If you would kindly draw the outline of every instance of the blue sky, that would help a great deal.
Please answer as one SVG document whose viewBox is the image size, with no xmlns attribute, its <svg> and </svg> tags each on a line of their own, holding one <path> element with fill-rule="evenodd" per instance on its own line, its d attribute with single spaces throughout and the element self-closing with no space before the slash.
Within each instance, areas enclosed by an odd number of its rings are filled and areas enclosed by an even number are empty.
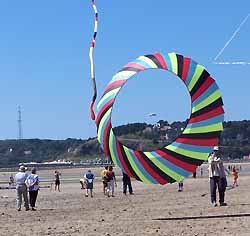
<svg viewBox="0 0 250 236">
<path fill-rule="evenodd" d="M 1 24 L 0 51 L 0 105 L 1 109 L 0 128 L 0 139 L 17 138 L 18 133 L 17 122 L 17 109 L 19 104 L 22 108 L 23 128 L 23 138 L 40 138 L 63 139 L 70 137 L 75 138 L 86 138 L 96 136 L 96 128 L 89 115 L 89 108 L 92 92 L 88 54 L 90 42 L 93 32 L 93 11 L 89 0 L 61 0 L 25 1 L 13 0 L 0 2 L 0 20 Z M 204 66 L 215 79 L 221 90 L 223 96 L 226 120 L 237 120 L 250 119 L 250 110 L 247 104 L 250 100 L 249 88 L 250 84 L 250 66 L 222 65 L 213 65 L 213 59 L 250 10 L 250 1 L 246 0 L 230 1 L 223 0 L 199 1 L 194 0 L 186 1 L 158 1 L 152 0 L 140 1 L 128 0 L 124 1 L 110 0 L 96 0 L 100 20 L 95 53 L 96 76 L 98 91 L 98 100 L 102 94 L 104 88 L 111 78 L 122 66 L 141 55 L 148 54 L 158 51 L 163 53 L 174 52 L 188 56 Z M 127 83 L 118 96 L 113 111 L 112 122 L 113 126 L 134 122 L 154 122 L 161 119 L 170 121 L 179 120 L 184 120 L 189 117 L 190 107 L 190 99 L 183 84 L 171 74 L 165 71 L 152 70 L 140 73 Z M 250 34 L 250 18 L 235 38 L 221 56 L 220 60 L 250 60 L 249 38 Z M 156 112 L 158 117 L 150 118 L 146 115 L 150 112 Z"/>
</svg>

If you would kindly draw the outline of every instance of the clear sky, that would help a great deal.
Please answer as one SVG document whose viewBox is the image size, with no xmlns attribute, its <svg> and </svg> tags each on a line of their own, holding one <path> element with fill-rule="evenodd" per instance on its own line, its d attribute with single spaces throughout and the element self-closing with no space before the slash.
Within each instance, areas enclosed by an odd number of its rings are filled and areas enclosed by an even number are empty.
<svg viewBox="0 0 250 236">
<path fill-rule="evenodd" d="M 75 138 L 86 138 L 96 136 L 96 128 L 89 115 L 89 105 L 92 95 L 88 54 L 90 42 L 93 32 L 93 10 L 91 6 L 91 0 L 45 0 L 41 1 L 27 0 L 0 1 L 0 110 L 0 139 L 17 138 L 18 134 L 17 119 L 18 115 L 17 111 L 19 104 L 22 108 L 23 130 L 23 138 L 40 138 L 63 139 L 70 137 Z M 250 119 L 250 75 L 250 66 L 234 65 L 213 65 L 213 59 L 244 18 L 250 11 L 250 0 L 231 1 L 227 0 L 212 0 L 208 1 L 196 0 L 185 1 L 149 0 L 125 0 L 96 0 L 99 16 L 99 27 L 95 51 L 96 76 L 98 91 L 98 102 L 105 86 L 111 78 L 122 66 L 141 55 L 148 54 L 158 51 L 163 53 L 174 52 L 188 56 L 204 66 L 215 79 L 221 90 L 223 96 L 226 120 L 237 120 Z M 184 120 L 189 117 L 190 107 L 190 99 L 183 84 L 171 74 L 165 71 L 152 70 L 140 73 L 127 83 L 118 96 L 113 111 L 112 122 L 113 126 L 134 122 L 154 122 L 161 119 L 170 121 L 179 120 Z M 250 18 L 219 59 L 224 60 L 250 60 Z M 157 117 L 150 118 L 146 115 L 151 112 L 157 113 Z"/>
</svg>

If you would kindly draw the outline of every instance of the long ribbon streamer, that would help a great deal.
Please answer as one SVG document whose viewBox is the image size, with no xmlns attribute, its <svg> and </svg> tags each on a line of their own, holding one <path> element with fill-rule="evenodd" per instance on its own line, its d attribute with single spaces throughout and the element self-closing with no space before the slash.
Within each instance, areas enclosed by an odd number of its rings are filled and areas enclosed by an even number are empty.
<svg viewBox="0 0 250 236">
<path fill-rule="evenodd" d="M 93 93 L 92 100 L 90 104 L 90 109 L 91 119 L 94 120 L 95 120 L 94 105 L 97 95 L 96 83 L 95 76 L 95 72 L 94 59 L 93 54 L 96 40 L 98 25 L 98 14 L 96 6 L 94 0 L 92 0 L 92 6 L 94 10 L 95 17 L 94 26 L 94 33 L 92 38 L 89 52 L 89 56 L 91 72 L 91 78 L 93 86 Z"/>
</svg>

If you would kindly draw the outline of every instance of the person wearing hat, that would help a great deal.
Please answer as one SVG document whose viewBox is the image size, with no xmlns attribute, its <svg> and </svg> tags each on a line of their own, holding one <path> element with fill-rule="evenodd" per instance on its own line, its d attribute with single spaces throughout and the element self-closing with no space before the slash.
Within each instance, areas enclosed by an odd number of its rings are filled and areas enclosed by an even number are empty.
<svg viewBox="0 0 250 236">
<path fill-rule="evenodd" d="M 209 168 L 210 188 L 211 202 L 214 207 L 218 206 L 217 205 L 216 196 L 216 190 L 218 187 L 219 195 L 219 200 L 220 206 L 224 206 L 228 205 L 224 202 L 225 198 L 225 192 L 227 184 L 225 170 L 222 161 L 218 155 L 219 148 L 218 146 L 214 146 L 212 154 L 209 156 L 208 160 Z"/>
<path fill-rule="evenodd" d="M 33 211 L 35 211 L 35 205 L 39 189 L 39 178 L 37 174 L 36 173 L 36 168 L 32 168 L 31 173 L 27 178 L 25 182 L 28 188 L 29 194 L 29 200 L 32 212 Z"/>
<path fill-rule="evenodd" d="M 23 166 L 20 166 L 19 171 L 15 176 L 16 185 L 17 197 L 17 207 L 18 211 L 21 211 L 22 199 L 23 197 L 24 201 L 24 206 L 26 209 L 27 212 L 29 210 L 29 206 L 27 192 L 27 187 L 25 183 L 26 179 L 27 179 L 28 175 L 26 172 L 27 168 Z"/>
</svg>

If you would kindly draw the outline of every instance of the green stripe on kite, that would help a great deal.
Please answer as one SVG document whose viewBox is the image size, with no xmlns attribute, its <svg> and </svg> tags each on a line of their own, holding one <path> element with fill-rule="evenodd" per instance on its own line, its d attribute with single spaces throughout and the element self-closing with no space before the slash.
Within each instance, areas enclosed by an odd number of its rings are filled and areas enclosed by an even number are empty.
<svg viewBox="0 0 250 236">
<path fill-rule="evenodd" d="M 188 86 L 189 93 L 191 91 L 197 82 L 201 75 L 204 70 L 204 67 L 198 64 L 196 67 L 195 72 Z"/>
<path fill-rule="evenodd" d="M 221 97 L 221 94 L 219 90 L 216 90 L 215 92 L 210 95 L 210 96 L 205 99 L 200 103 L 196 105 L 196 106 L 192 108 L 192 113 L 193 113 L 207 106 L 218 99 L 219 98 Z"/>
<path fill-rule="evenodd" d="M 158 159 L 149 152 L 145 152 L 144 154 L 148 157 L 148 159 L 152 161 L 156 166 L 169 176 L 179 182 L 180 181 L 183 179 L 183 176 L 180 175 L 170 169 L 165 165 L 161 163 Z"/>
<path fill-rule="evenodd" d="M 223 129 L 223 125 L 220 121 L 220 123 L 218 123 L 206 126 L 199 127 L 193 128 L 186 128 L 183 133 L 184 134 L 205 133 L 220 131 L 224 130 Z"/>
<path fill-rule="evenodd" d="M 151 181 L 147 179 L 145 175 L 143 175 L 143 174 L 137 166 L 130 154 L 128 148 L 124 146 L 124 150 L 128 158 L 130 164 L 137 175 L 141 180 L 143 182 L 148 184 L 152 182 Z"/>
<path fill-rule="evenodd" d="M 113 132 L 112 128 L 110 131 L 109 140 L 109 145 L 111 158 L 113 162 L 115 165 L 115 166 L 119 166 L 117 162 L 113 147 L 113 142 L 115 137 L 113 133 Z"/>
<path fill-rule="evenodd" d="M 204 153 L 191 151 L 184 149 L 169 145 L 165 148 L 167 149 L 182 155 L 184 155 L 194 159 L 203 160 L 207 160 L 209 153 Z"/>
</svg>

